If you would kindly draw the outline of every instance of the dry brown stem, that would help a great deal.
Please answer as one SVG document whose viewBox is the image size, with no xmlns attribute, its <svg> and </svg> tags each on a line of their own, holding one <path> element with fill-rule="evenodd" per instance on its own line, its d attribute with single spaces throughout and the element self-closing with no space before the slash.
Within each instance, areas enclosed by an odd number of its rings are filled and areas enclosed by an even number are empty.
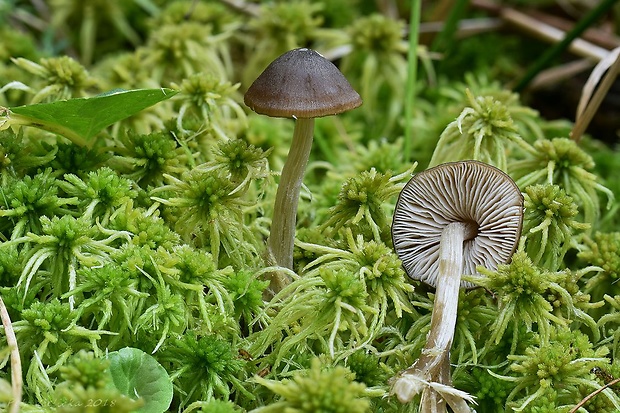
<svg viewBox="0 0 620 413">
<path fill-rule="evenodd" d="M 614 385 L 620 382 L 620 378 L 618 378 L 606 384 L 600 388 L 594 391 L 585 397 L 575 406 L 568 412 L 571 413 L 575 413 L 591 399 L 601 392 L 605 390 L 605 389 Z"/>
</svg>

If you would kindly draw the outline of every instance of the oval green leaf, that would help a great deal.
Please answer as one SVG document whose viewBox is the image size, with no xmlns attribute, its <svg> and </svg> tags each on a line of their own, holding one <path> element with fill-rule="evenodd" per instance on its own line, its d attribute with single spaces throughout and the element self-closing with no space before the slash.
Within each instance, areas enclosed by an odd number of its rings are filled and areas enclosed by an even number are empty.
<svg viewBox="0 0 620 413">
<path fill-rule="evenodd" d="M 139 349 L 127 347 L 111 353 L 107 356 L 110 361 L 110 371 L 114 385 L 123 394 L 133 399 L 143 398 L 145 404 L 136 412 L 145 413 L 163 413 L 169 408 L 173 395 L 173 388 L 171 380 L 166 371 L 153 357 Z"/>
<path fill-rule="evenodd" d="M 179 92 L 173 89 L 161 88 L 157 89 L 115 90 L 91 97 L 71 99 L 53 102 L 13 107 L 9 108 L 11 120 L 18 124 L 36 127 L 62 135 L 79 145 L 87 146 L 93 137 L 105 128 L 119 121 L 127 118 L 155 104 L 168 99 Z"/>
</svg>

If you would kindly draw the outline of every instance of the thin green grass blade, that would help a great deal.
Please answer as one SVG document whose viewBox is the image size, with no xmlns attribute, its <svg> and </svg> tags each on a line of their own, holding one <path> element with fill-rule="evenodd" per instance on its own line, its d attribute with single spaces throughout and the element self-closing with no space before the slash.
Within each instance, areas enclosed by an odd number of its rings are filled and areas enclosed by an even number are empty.
<svg viewBox="0 0 620 413">
<path fill-rule="evenodd" d="M 412 148 L 412 123 L 410 119 L 412 115 L 415 102 L 417 71 L 419 33 L 419 29 L 421 14 L 421 0 L 412 0 L 411 5 L 411 10 L 409 28 L 408 67 L 408 72 L 406 89 L 405 114 L 405 138 L 403 150 L 403 155 L 406 162 L 410 160 Z"/>
</svg>

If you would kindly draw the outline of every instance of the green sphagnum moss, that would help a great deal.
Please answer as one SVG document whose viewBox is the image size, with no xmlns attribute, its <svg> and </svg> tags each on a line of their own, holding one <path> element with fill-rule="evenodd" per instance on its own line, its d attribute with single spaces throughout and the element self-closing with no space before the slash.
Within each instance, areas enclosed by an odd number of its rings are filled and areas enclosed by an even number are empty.
<svg viewBox="0 0 620 413">
<path fill-rule="evenodd" d="M 428 51 L 430 33 L 420 32 L 420 46 L 409 41 L 407 30 L 426 27 L 408 20 L 409 3 L 352 0 L 276 2 L 204 2 L 188 0 L 93 1 L 54 0 L 41 9 L 41 2 L 0 2 L 0 293 L 11 318 L 21 357 L 24 390 L 20 408 L 24 413 L 131 412 L 140 407 L 110 384 L 107 354 L 129 346 L 149 353 L 165 369 L 175 392 L 167 412 L 395 413 L 419 411 L 420 399 L 403 406 L 390 392 L 389 378 L 411 365 L 425 345 L 433 306 L 434 290 L 408 278 L 392 248 L 391 218 L 399 192 L 419 166 L 472 158 L 499 166 L 517 182 L 525 200 L 521 245 L 508 263 L 464 277 L 482 287 L 461 292 L 449 366 L 454 388 L 438 388 L 446 397 L 468 391 L 478 404 L 458 404 L 460 413 L 536 412 L 566 413 L 593 392 L 620 376 L 620 253 L 618 148 L 600 143 L 598 130 L 578 144 L 568 138 L 571 122 L 547 120 L 506 86 L 540 49 L 519 37 L 496 31 L 453 40 L 440 56 Z M 258 73 L 279 54 L 299 46 L 315 49 L 334 62 L 365 99 L 360 110 L 316 121 L 315 141 L 301 192 L 292 270 L 264 266 L 278 180 L 290 143 L 294 121 L 255 116 L 239 98 Z M 91 96 L 116 89 L 155 89 L 163 87 L 180 90 L 177 95 L 97 133 L 87 149 L 62 136 L 10 122 L 11 107 Z M 12 397 L 8 329 L 0 331 L 0 410 L 9 410 Z M 588 400 L 578 411 L 592 413 L 620 411 L 619 386 L 611 386 Z M 267 300 L 268 273 L 285 270 L 293 282 L 272 299 Z M 407 85 L 410 54 L 420 59 L 420 73 Z M 441 14 L 425 1 L 422 19 Z M 404 110 L 405 95 L 415 96 L 415 106 Z M 484 10 L 464 11 L 478 23 Z M 70 113 L 71 123 L 84 121 L 80 113 Z M 91 399 L 102 401 L 89 410 L 84 407 Z"/>
</svg>

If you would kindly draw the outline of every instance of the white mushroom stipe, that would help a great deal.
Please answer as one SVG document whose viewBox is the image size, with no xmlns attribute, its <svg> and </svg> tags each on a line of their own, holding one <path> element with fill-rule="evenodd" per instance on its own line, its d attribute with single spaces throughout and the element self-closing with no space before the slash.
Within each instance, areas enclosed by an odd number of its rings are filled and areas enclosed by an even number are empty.
<svg viewBox="0 0 620 413">
<path fill-rule="evenodd" d="M 422 391 L 421 411 L 447 412 L 446 403 L 457 413 L 470 413 L 467 403 L 472 401 L 470 396 L 451 387 L 449 356 L 456 324 L 459 288 L 473 285 L 460 282 L 463 274 L 475 274 L 478 265 L 493 269 L 500 263 L 508 262 L 516 248 L 521 230 L 523 210 L 523 198 L 518 188 L 510 177 L 495 167 L 476 161 L 463 161 L 440 165 L 414 176 L 401 192 L 395 210 L 392 229 L 394 247 L 410 277 L 426 283 L 436 288 L 430 329 L 425 347 L 413 365 L 392 380 L 392 392 L 402 402 L 407 402 Z"/>
</svg>

